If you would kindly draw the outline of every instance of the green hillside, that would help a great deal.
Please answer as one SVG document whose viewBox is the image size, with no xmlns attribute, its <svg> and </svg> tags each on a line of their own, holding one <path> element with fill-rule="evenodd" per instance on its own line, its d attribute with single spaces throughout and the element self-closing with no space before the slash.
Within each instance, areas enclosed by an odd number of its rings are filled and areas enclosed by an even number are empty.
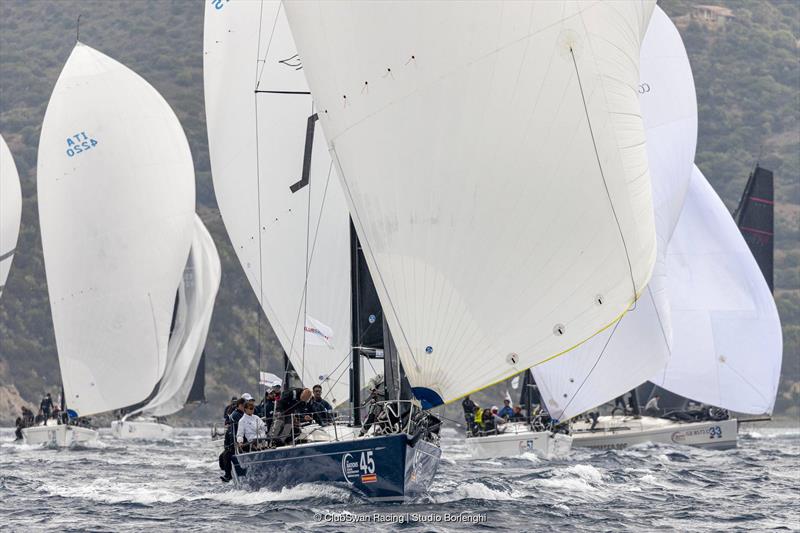
<svg viewBox="0 0 800 533">
<path fill-rule="evenodd" d="M 202 66 L 203 3 L 199 0 L 57 1 L 0 1 L 0 131 L 10 146 L 21 176 L 24 201 L 21 233 L 12 269 L 0 306 L 0 388 L 14 385 L 24 399 L 35 402 L 45 389 L 55 390 L 60 380 L 42 258 L 36 198 L 36 155 L 41 122 L 55 81 L 76 39 L 76 17 L 81 14 L 80 39 L 128 66 L 148 80 L 174 108 L 188 136 L 198 177 L 198 211 L 215 239 L 222 260 L 223 276 L 207 346 L 208 405 L 188 411 L 185 416 L 208 421 L 232 392 L 256 391 L 255 380 L 259 369 L 279 368 L 279 345 L 259 311 L 254 296 L 235 257 L 217 209 L 210 176 L 203 97 Z M 782 391 L 786 392 L 794 382 L 800 388 L 800 123 L 800 62 L 797 57 L 800 34 L 800 2 L 757 0 L 724 2 L 733 16 L 714 21 L 704 20 L 691 0 L 662 1 L 662 6 L 681 29 L 695 73 L 700 117 L 697 163 L 732 210 L 756 160 L 775 172 L 777 189 L 776 268 L 776 297 L 783 322 L 785 350 Z M 792 401 L 787 394 L 779 400 L 778 410 L 798 401 L 798 391 Z M 258 339 L 258 323 L 262 324 L 261 354 Z"/>
</svg>

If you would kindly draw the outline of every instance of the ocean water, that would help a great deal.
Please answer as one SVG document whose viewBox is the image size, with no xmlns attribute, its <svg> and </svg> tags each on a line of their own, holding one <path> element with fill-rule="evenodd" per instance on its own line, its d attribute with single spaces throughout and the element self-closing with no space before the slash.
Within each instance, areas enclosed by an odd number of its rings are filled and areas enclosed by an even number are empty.
<svg viewBox="0 0 800 533">
<path fill-rule="evenodd" d="M 621 451 L 595 451 L 575 449 L 568 459 L 548 462 L 531 455 L 510 459 L 471 460 L 459 435 L 451 429 L 443 430 L 443 457 L 436 481 L 428 494 L 412 504 L 374 504 L 358 498 L 340 486 L 304 485 L 279 491 L 248 492 L 220 482 L 216 448 L 211 444 L 208 430 L 191 429 L 177 430 L 175 439 L 157 443 L 117 441 L 105 430 L 96 445 L 60 450 L 14 443 L 11 429 L 0 430 L 0 530 L 21 531 L 51 530 L 136 531 L 186 530 L 205 531 L 343 531 L 462 531 L 485 530 L 508 531 L 601 531 L 670 529 L 684 531 L 762 530 L 771 529 L 800 530 L 800 429 L 742 428 L 737 450 L 715 451 L 676 446 L 644 445 Z"/>
</svg>

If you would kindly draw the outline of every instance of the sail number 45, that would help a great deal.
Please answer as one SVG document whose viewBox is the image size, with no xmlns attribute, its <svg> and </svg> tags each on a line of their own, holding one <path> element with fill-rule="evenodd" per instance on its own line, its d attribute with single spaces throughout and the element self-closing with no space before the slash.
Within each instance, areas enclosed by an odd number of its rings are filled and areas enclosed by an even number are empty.
<svg viewBox="0 0 800 533">
<path fill-rule="evenodd" d="M 375 463 L 373 457 L 373 451 L 367 451 L 361 453 L 360 462 L 360 469 L 363 474 L 370 474 L 375 472 Z"/>
</svg>

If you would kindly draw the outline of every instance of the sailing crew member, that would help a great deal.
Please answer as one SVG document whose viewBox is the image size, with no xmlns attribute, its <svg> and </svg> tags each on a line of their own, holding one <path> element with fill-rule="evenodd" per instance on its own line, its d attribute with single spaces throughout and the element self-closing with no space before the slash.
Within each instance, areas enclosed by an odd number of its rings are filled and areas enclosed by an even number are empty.
<svg viewBox="0 0 800 533">
<path fill-rule="evenodd" d="M 520 405 L 516 405 L 513 409 L 513 413 L 510 418 L 511 421 L 517 422 L 521 422 L 525 421 L 525 416 L 522 411 L 522 407 Z"/>
<path fill-rule="evenodd" d="M 332 406 L 322 396 L 322 388 L 320 384 L 314 385 L 312 390 L 313 396 L 311 400 L 311 410 L 313 419 L 321 426 L 331 423 L 333 421 Z"/>
<path fill-rule="evenodd" d="M 513 416 L 514 412 L 510 405 L 510 400 L 505 398 L 504 403 L 504 407 L 498 412 L 498 416 L 504 418 L 508 421 Z"/>
<path fill-rule="evenodd" d="M 220 479 L 224 482 L 229 482 L 232 478 L 232 466 L 231 459 L 235 451 L 235 437 L 238 431 L 238 424 L 240 420 L 244 415 L 244 407 L 246 402 L 252 399 L 251 395 L 245 393 L 237 401 L 236 409 L 228 416 L 227 430 L 225 434 L 224 449 L 219 458 L 219 463 L 221 468 L 225 473 Z"/>
<path fill-rule="evenodd" d="M 277 402 L 275 408 L 273 425 L 270 431 L 270 436 L 277 447 L 286 444 L 291 439 L 299 433 L 299 427 L 304 422 L 308 422 L 312 420 L 310 413 L 310 401 L 313 395 L 310 389 L 293 388 L 285 391 Z"/>
<path fill-rule="evenodd" d="M 255 401 L 251 399 L 244 404 L 244 413 L 239 420 L 236 435 L 236 441 L 240 448 L 249 451 L 253 450 L 253 446 L 258 440 L 266 437 L 266 425 L 261 418 L 254 414 L 255 408 Z"/>
<path fill-rule="evenodd" d="M 370 395 L 365 403 L 370 404 L 368 416 L 360 432 L 360 436 L 365 435 L 383 412 L 383 402 L 385 399 L 385 394 L 384 379 L 382 374 L 378 374 L 369 381 Z"/>
<path fill-rule="evenodd" d="M 53 406 L 53 402 L 50 393 L 46 393 L 45 397 L 41 401 L 40 408 L 44 417 L 45 421 L 50 418 Z"/>
<path fill-rule="evenodd" d="M 655 395 L 648 401 L 645 407 L 645 413 L 650 416 L 656 416 L 659 414 L 660 410 L 658 403 L 660 397 L 659 395 Z"/>
<path fill-rule="evenodd" d="M 233 396 L 230 403 L 226 406 L 224 410 L 223 421 L 226 427 L 229 423 L 229 417 L 232 412 L 237 408 L 237 402 L 239 398 L 235 396 Z"/>
<path fill-rule="evenodd" d="M 477 406 L 470 398 L 468 394 L 462 402 L 462 406 L 468 434 L 474 434 L 476 430 L 474 421 L 475 413 Z"/>
</svg>

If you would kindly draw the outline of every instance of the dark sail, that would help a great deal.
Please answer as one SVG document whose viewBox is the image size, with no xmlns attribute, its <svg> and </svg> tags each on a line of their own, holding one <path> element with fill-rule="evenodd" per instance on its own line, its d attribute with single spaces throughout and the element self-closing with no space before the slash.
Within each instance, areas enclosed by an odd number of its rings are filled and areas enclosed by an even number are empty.
<svg viewBox="0 0 800 533">
<path fill-rule="evenodd" d="M 653 396 L 659 395 L 659 399 L 658 403 L 661 410 L 666 413 L 676 411 L 683 411 L 687 408 L 689 400 L 684 397 L 671 392 L 658 386 L 649 381 L 644 384 L 634 389 L 639 405 L 642 409 Z"/>
<path fill-rule="evenodd" d="M 193 384 L 188 396 L 187 401 L 189 403 L 205 403 L 206 400 L 205 395 L 205 362 L 206 356 L 204 350 L 201 355 L 195 375 Z"/>
<path fill-rule="evenodd" d="M 774 193 L 773 172 L 756 165 L 755 169 L 750 176 L 739 204 L 734 214 L 734 218 L 743 236 L 755 258 L 764 276 L 771 291 L 774 289 L 773 280 L 774 213 Z"/>
<path fill-rule="evenodd" d="M 354 245 L 351 254 L 351 281 L 353 285 L 353 345 L 366 348 L 382 349 L 384 345 L 383 318 L 381 305 L 359 241 L 354 226 L 350 221 L 351 241 Z M 371 355 L 367 353 L 363 355 Z"/>
<path fill-rule="evenodd" d="M 532 405 L 542 405 L 540 393 L 536 385 L 532 374 L 529 369 L 522 374 L 522 382 L 520 392 L 519 406 L 520 405 L 529 410 Z"/>
</svg>

